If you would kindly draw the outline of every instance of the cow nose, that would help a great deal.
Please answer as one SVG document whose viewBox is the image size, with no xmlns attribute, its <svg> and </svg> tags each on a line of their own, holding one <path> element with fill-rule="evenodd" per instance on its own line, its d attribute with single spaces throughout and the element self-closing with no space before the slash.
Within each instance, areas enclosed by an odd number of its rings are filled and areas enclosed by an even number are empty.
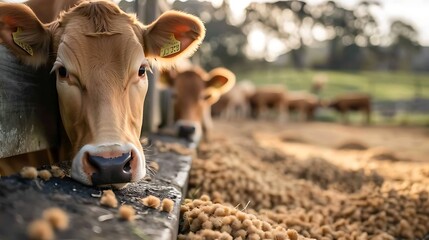
<svg viewBox="0 0 429 240">
<path fill-rule="evenodd" d="M 180 127 L 179 125 L 178 134 L 179 138 L 184 138 L 190 141 L 192 140 L 192 137 L 196 130 L 194 126 L 185 126 L 181 125 Z"/>
<path fill-rule="evenodd" d="M 132 177 L 131 168 L 130 164 L 132 157 L 131 153 L 125 153 L 118 157 L 106 158 L 99 156 L 88 155 L 88 161 L 90 165 L 94 167 L 95 171 L 91 176 L 93 185 L 99 185 L 119 183 L 125 183 L 130 182 Z"/>
</svg>

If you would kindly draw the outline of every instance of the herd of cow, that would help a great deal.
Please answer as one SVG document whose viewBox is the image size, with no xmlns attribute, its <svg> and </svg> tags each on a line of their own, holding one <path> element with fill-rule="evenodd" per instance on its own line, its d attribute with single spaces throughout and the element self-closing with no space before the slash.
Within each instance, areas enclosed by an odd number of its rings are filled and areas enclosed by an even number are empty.
<svg viewBox="0 0 429 240">
<path fill-rule="evenodd" d="M 371 113 L 371 97 L 364 93 L 349 93 L 338 96 L 330 100 L 321 100 L 317 94 L 323 88 L 324 82 L 315 80 L 312 86 L 313 93 L 302 91 L 288 91 L 283 85 L 266 85 L 257 87 L 250 81 L 236 81 L 235 74 L 225 68 L 217 68 L 207 73 L 198 66 L 192 64 L 188 59 L 179 63 L 172 69 L 164 70 L 161 75 L 161 82 L 174 91 L 173 95 L 175 123 L 175 134 L 192 142 L 198 142 L 202 139 L 207 139 L 212 127 L 212 117 L 219 117 L 230 120 L 244 119 L 248 118 L 274 120 L 285 122 L 292 118 L 290 113 L 296 113 L 299 121 L 314 121 L 316 109 L 321 108 L 330 108 L 337 111 L 341 114 L 344 123 L 348 122 L 348 111 L 358 111 L 363 114 L 365 123 L 369 124 Z"/>
<path fill-rule="evenodd" d="M 87 1 L 83 0 L 29 0 L 26 4 L 8 3 L 0 3 L 0 41 L 24 64 L 36 67 L 47 65 L 52 67 L 52 72 L 56 74 L 56 83 L 61 117 L 70 145 L 70 153 L 68 159 L 72 159 L 71 177 L 86 185 L 111 185 L 119 188 L 124 187 L 126 183 L 138 181 L 146 175 L 145 157 L 139 140 L 143 118 L 143 104 L 148 86 L 146 72 L 153 65 L 166 69 L 195 52 L 205 36 L 205 28 L 200 19 L 185 13 L 174 11 L 167 11 L 149 25 L 143 25 L 135 17 L 124 12 L 114 3 L 104 0 Z M 289 111 L 299 111 L 304 119 L 309 120 L 313 118 L 315 109 L 325 104 L 314 95 L 302 92 L 288 92 L 284 89 L 271 87 L 257 88 L 244 81 L 236 83 L 235 74 L 224 68 L 214 69 L 208 73 L 195 65 L 181 69 L 177 67 L 163 73 L 163 81 L 175 90 L 175 112 L 178 134 L 196 142 L 209 134 L 207 130 L 211 128 L 211 106 L 217 102 L 213 107 L 213 113 L 228 116 L 243 116 L 251 115 L 258 118 L 266 116 L 271 109 L 275 109 L 280 120 L 286 119 Z M 361 94 L 342 96 L 328 104 L 343 113 L 349 110 L 361 110 L 365 112 L 369 122 L 370 104 L 370 97 Z"/>
<path fill-rule="evenodd" d="M 256 87 L 250 82 L 246 81 L 242 81 L 232 88 L 231 91 L 222 96 L 217 103 L 213 105 L 212 111 L 213 115 L 223 117 L 227 119 L 250 117 L 258 119 L 264 119 L 276 118 L 280 121 L 285 121 L 291 118 L 290 113 L 296 113 L 299 121 L 309 121 L 314 120 L 316 109 L 326 107 L 337 110 L 341 115 L 344 122 L 348 122 L 347 113 L 351 111 L 360 111 L 364 114 L 366 123 L 370 123 L 371 105 L 371 99 L 369 95 L 364 93 L 349 93 L 338 96 L 331 100 L 323 100 L 316 94 L 305 91 L 289 91 L 282 86 L 264 86 Z"/>
</svg>

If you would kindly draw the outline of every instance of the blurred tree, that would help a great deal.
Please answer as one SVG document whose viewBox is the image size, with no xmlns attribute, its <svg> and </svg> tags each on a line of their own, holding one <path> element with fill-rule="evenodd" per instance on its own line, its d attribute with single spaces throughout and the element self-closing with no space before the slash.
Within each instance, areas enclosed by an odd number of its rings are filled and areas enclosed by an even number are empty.
<svg viewBox="0 0 429 240">
<path fill-rule="evenodd" d="M 311 31 L 314 24 L 314 18 L 310 6 L 305 2 L 297 0 L 292 1 L 283 1 L 260 3 L 252 3 L 246 10 L 246 18 L 243 24 L 244 28 L 251 29 L 252 25 L 264 29 L 262 29 L 267 35 L 281 40 L 286 45 L 286 51 L 290 51 L 292 60 L 295 67 L 299 69 L 304 67 L 305 61 L 306 45 L 312 44 L 314 40 Z M 269 45 L 269 41 L 263 43 Z"/>
<path fill-rule="evenodd" d="M 346 9 L 333 0 L 329 0 L 318 5 L 310 5 L 300 0 L 269 2 L 253 2 L 246 8 L 243 21 L 233 21 L 231 9 L 229 5 L 238 0 L 225 0 L 217 6 L 213 6 L 215 2 L 190 0 L 185 2 L 176 0 L 173 5 L 174 9 L 185 11 L 198 16 L 204 21 L 207 29 L 206 37 L 199 50 L 193 57 L 195 61 L 207 69 L 221 65 L 225 65 L 232 68 L 245 65 L 255 60 L 250 59 L 273 61 L 279 56 L 288 53 L 292 61 L 293 66 L 300 69 L 308 65 L 307 53 L 310 45 L 316 43 L 315 28 L 322 29 L 328 48 L 328 58 L 325 65 L 318 63 L 319 67 L 324 67 L 332 69 L 370 69 L 390 67 L 394 69 L 410 67 L 411 59 L 418 48 L 417 32 L 413 26 L 400 21 L 393 21 L 389 38 L 391 43 L 389 47 L 381 47 L 385 39 L 380 30 L 374 14 L 378 8 L 382 7 L 378 0 L 361 0 L 354 9 Z M 252 49 L 256 44 L 259 50 Z"/>
<path fill-rule="evenodd" d="M 421 46 L 418 42 L 418 32 L 413 26 L 400 20 L 396 20 L 392 22 L 390 29 L 390 37 L 392 42 L 390 46 L 390 56 L 389 67 L 393 70 L 399 70 L 397 69 L 406 70 L 411 70 L 411 61 L 414 54 L 419 50 Z"/>
<path fill-rule="evenodd" d="M 296 68 L 302 68 L 305 62 L 306 46 L 313 44 L 315 40 L 312 31 L 313 27 L 317 24 L 321 25 L 329 33 L 329 57 L 327 61 L 327 67 L 334 69 L 344 68 L 351 69 L 359 69 L 365 66 L 369 65 L 366 56 L 377 56 L 381 53 L 377 50 L 381 37 L 377 22 L 371 12 L 371 8 L 379 5 L 378 1 L 372 1 L 366 0 L 359 3 L 355 9 L 351 10 L 346 9 L 339 5 L 334 1 L 328 1 L 323 3 L 318 6 L 312 7 L 305 2 L 297 0 L 285 1 L 258 3 L 251 4 L 247 9 L 246 20 L 244 23 L 244 27 L 253 25 L 262 26 L 267 34 L 280 39 L 285 43 L 286 47 L 290 52 L 291 58 Z"/>
<path fill-rule="evenodd" d="M 193 58 L 195 62 L 207 69 L 209 69 L 223 65 L 224 66 L 232 67 L 236 64 L 244 62 L 246 58 L 243 49 L 247 40 L 241 28 L 230 23 L 228 16 L 230 17 L 228 3 L 224 2 L 220 7 L 214 7 L 211 2 L 193 1 L 182 2 L 176 0 L 173 4 L 173 9 L 180 10 L 200 17 L 205 23 L 206 30 L 207 30 L 205 39 L 201 46 L 199 51 L 196 52 Z"/>
<path fill-rule="evenodd" d="M 333 37 L 329 42 L 329 52 L 328 67 L 332 69 L 346 68 L 347 69 L 360 69 L 363 67 L 365 59 L 365 51 L 371 51 L 377 55 L 379 55 L 378 46 L 380 43 L 381 35 L 376 21 L 370 10 L 372 6 L 379 6 L 378 1 L 361 1 L 358 5 L 356 9 L 352 10 L 345 9 L 337 4 L 333 1 L 328 1 L 320 6 L 321 12 L 320 16 L 317 20 L 325 26 L 329 30 L 334 32 Z"/>
</svg>

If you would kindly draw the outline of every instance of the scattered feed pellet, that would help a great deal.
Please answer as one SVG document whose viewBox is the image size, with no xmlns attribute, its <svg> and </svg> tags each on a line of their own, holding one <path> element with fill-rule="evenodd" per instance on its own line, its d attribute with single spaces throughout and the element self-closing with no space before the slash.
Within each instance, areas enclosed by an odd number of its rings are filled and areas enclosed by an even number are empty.
<svg viewBox="0 0 429 240">
<path fill-rule="evenodd" d="M 133 221 L 135 218 L 135 214 L 136 216 L 135 210 L 132 206 L 128 205 L 122 205 L 121 207 L 120 205 L 118 212 L 119 210 L 119 215 L 121 219 L 128 221 Z"/>
<path fill-rule="evenodd" d="M 150 195 L 142 199 L 140 199 L 140 202 L 145 206 L 152 208 L 158 209 L 161 203 L 160 199 L 159 198 L 152 195 Z"/>
<path fill-rule="evenodd" d="M 53 228 L 59 230 L 64 230 L 68 229 L 69 225 L 69 218 L 66 212 L 59 208 L 53 207 L 54 208 L 50 208 L 43 211 L 42 216 L 43 219 L 50 223 Z"/>
<path fill-rule="evenodd" d="M 37 170 L 35 167 L 31 167 L 27 166 L 25 167 L 23 167 L 20 172 L 21 177 L 28 179 L 36 179 L 38 175 L 38 171 Z"/>
<path fill-rule="evenodd" d="M 48 181 L 52 176 L 52 174 L 48 171 L 50 170 L 42 170 L 38 171 L 38 177 L 39 177 L 45 181 Z"/>
<path fill-rule="evenodd" d="M 158 150 L 160 152 L 172 152 L 176 153 L 180 155 L 192 155 L 193 151 L 193 150 L 182 145 L 178 143 L 168 143 L 159 141 L 155 141 L 155 146 Z"/>
<path fill-rule="evenodd" d="M 32 240 L 50 240 L 54 239 L 55 235 L 53 229 L 51 225 L 48 221 L 41 219 L 39 219 L 32 222 L 28 225 L 27 232 L 28 238 Z"/>
<path fill-rule="evenodd" d="M 100 203 L 101 205 L 109 207 L 114 208 L 118 207 L 118 202 L 114 193 L 112 190 L 103 190 L 103 193 L 100 199 Z"/>
<path fill-rule="evenodd" d="M 174 208 L 174 201 L 170 199 L 166 198 L 164 198 L 161 202 L 161 208 L 160 210 L 164 212 L 171 213 Z"/>
<path fill-rule="evenodd" d="M 51 172 L 54 177 L 63 178 L 64 178 L 66 174 L 65 174 L 64 170 L 57 166 L 51 166 Z"/>
</svg>

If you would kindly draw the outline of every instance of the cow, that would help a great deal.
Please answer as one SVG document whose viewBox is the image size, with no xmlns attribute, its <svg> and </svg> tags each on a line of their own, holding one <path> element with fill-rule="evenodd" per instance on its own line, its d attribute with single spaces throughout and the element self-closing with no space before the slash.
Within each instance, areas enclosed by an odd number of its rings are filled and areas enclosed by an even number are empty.
<svg viewBox="0 0 429 240">
<path fill-rule="evenodd" d="M 200 67 L 196 66 L 192 66 L 191 68 L 164 72 L 164 83 L 173 89 L 174 93 L 174 115 L 176 132 L 178 136 L 196 144 L 203 140 L 207 141 L 212 128 L 211 109 L 211 105 L 218 101 L 219 97 L 230 90 L 235 85 L 235 74 L 223 67 L 215 68 L 208 73 Z"/>
<path fill-rule="evenodd" d="M 72 156 L 71 178 L 87 185 L 110 185 L 114 187 L 121 188 L 144 177 L 146 173 L 143 149 L 139 141 L 143 117 L 143 105 L 148 85 L 146 73 L 152 64 L 161 67 L 166 67 L 181 58 L 189 57 L 198 47 L 205 35 L 204 25 L 198 18 L 185 13 L 174 11 L 167 11 L 152 23 L 148 25 L 141 24 L 134 15 L 128 15 L 112 2 L 100 0 L 98 1 L 84 1 L 64 12 L 54 21 L 44 24 L 27 5 L 12 3 L 0 3 L 0 39 L 23 64 L 38 67 L 45 65 L 52 66 L 52 71 L 56 76 L 56 85 L 62 122 L 72 147 Z"/>
<path fill-rule="evenodd" d="M 361 112 L 365 115 L 364 121 L 367 124 L 369 124 L 371 120 L 371 98 L 369 94 L 363 93 L 348 93 L 346 94 L 342 94 L 337 96 L 333 99 L 324 104 L 328 107 L 333 109 L 337 111 L 341 114 L 343 123 L 348 123 L 347 113 L 351 111 L 356 111 Z"/>
<path fill-rule="evenodd" d="M 320 99 L 319 101 L 318 97 L 313 94 L 303 91 L 289 91 L 287 97 L 287 107 L 289 111 L 290 112 L 294 112 L 298 113 L 298 117 L 300 121 L 309 121 L 314 119 L 315 112 L 318 107 L 321 106 Z"/>
<path fill-rule="evenodd" d="M 219 101 L 212 105 L 212 115 L 221 117 L 227 119 L 243 119 L 250 115 L 250 106 L 249 102 L 250 98 L 255 92 L 255 87 L 252 82 L 246 80 L 242 80 L 237 83 L 230 91 L 220 97 Z"/>
<path fill-rule="evenodd" d="M 287 90 L 283 86 L 279 85 L 267 85 L 256 88 L 252 95 L 249 99 L 251 110 L 251 116 L 254 118 L 260 119 L 264 118 L 269 119 L 270 117 L 270 109 L 274 109 L 277 114 L 277 118 L 279 122 L 285 121 L 288 117 L 287 104 Z"/>
</svg>

